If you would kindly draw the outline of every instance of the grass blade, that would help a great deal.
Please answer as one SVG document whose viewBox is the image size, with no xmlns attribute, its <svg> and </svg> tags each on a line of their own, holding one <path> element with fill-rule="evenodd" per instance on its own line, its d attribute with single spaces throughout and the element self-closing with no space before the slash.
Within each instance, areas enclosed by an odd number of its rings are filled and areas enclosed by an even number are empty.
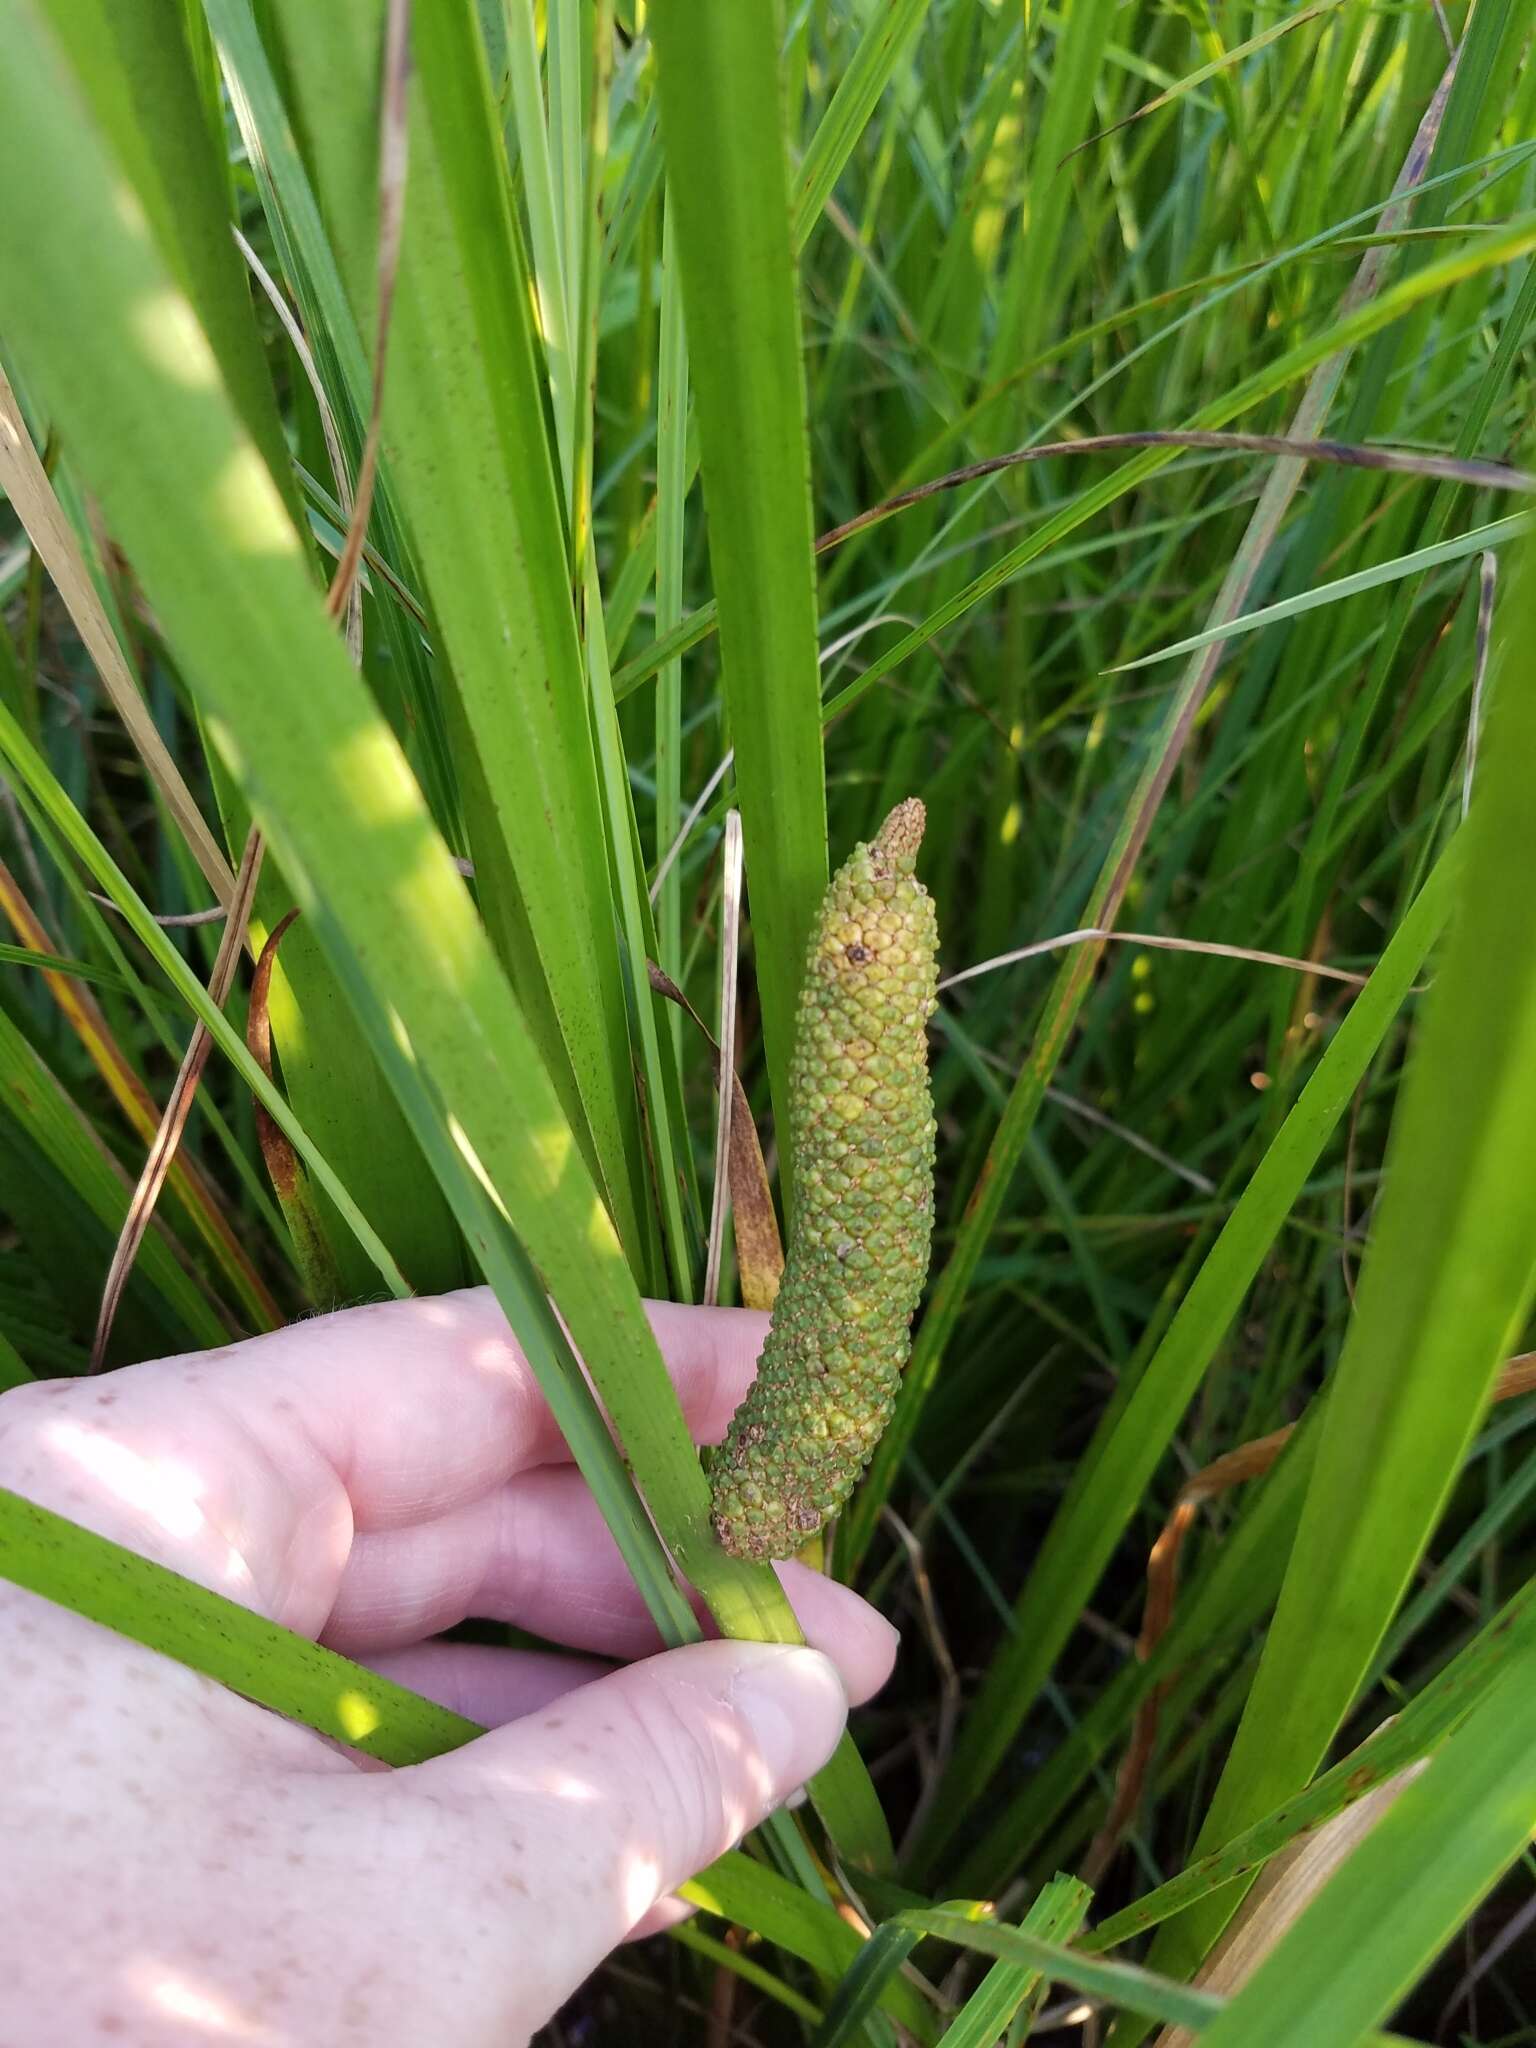
<svg viewBox="0 0 1536 2048">
<path fill-rule="evenodd" d="M 844 166 L 928 12 L 929 0 L 898 0 L 890 7 L 873 10 L 802 161 L 794 189 L 792 234 L 796 249 L 802 248 L 823 212 Z"/>
<path fill-rule="evenodd" d="M 1014 1627 L 994 1661 L 967 1719 L 946 1776 L 946 1790 L 912 1856 L 920 1870 L 939 1852 L 1004 1755 L 1050 1670 L 1228 1327 L 1332 1131 L 1389 1029 L 1450 910 L 1457 859 L 1446 854 L 1395 934 L 1368 986 L 1348 1013 L 1274 1143 L 1270 1146 L 1146 1368 L 1105 1414 L 1016 1605 Z"/>
<path fill-rule="evenodd" d="M 999 1960 L 968 2000 L 942 2038 L 940 2048 L 990 2048 L 1011 2025 L 1022 2006 L 1038 1999 L 1045 1988 L 1045 1980 L 1036 1966 Z M 1058 1873 L 1040 1892 L 1019 1924 L 1021 1933 L 1062 1946 L 1076 1941 L 1092 1896 L 1086 1884 Z"/>
<path fill-rule="evenodd" d="M 760 1936 L 811 1964 L 821 1974 L 837 1981 L 864 1951 L 867 1940 L 844 1920 L 774 1872 L 739 1855 L 724 1858 L 681 1889 L 680 1895 L 692 1904 L 754 1930 Z M 882 2004 L 922 2043 L 932 2043 L 938 2031 L 935 2012 L 906 1979 L 896 1975 L 883 1987 Z"/>
<path fill-rule="evenodd" d="M 1536 1236 L 1536 1185 L 1526 1168 L 1536 1136 L 1536 904 L 1526 883 L 1536 855 L 1524 767 L 1536 749 L 1536 695 L 1519 685 L 1511 651 L 1532 629 L 1536 582 L 1527 562 L 1514 605 L 1520 624 L 1505 632 L 1502 688 L 1496 678 L 1479 786 L 1470 815 L 1457 916 L 1395 1122 L 1391 1174 L 1362 1278 L 1358 1311 L 1336 1371 L 1315 1469 L 1282 1594 L 1241 1727 L 1202 1830 L 1200 1848 L 1219 1843 L 1311 1777 L 1350 1704 L 1436 1521 L 1533 1290 L 1529 1245 Z M 1214 1905 L 1165 1929 L 1163 1951 L 1185 1963 L 1202 1952 L 1223 1915 Z"/>
<path fill-rule="evenodd" d="M 1272 2048 L 1303 2040 L 1320 2048 L 1350 2048 L 1371 2024 L 1390 2012 L 1509 1865 L 1525 1852 L 1536 1823 L 1536 1757 L 1529 1738 L 1529 1700 L 1536 1673 L 1536 1621 L 1528 1604 L 1505 1646 L 1509 1668 L 1421 1776 L 1414 1780 L 1255 1972 L 1204 2037 L 1216 2048 Z"/>
<path fill-rule="evenodd" d="M 934 1291 L 893 1422 L 862 1491 L 871 1505 L 856 1504 L 850 1559 L 856 1560 L 869 1535 L 870 1517 L 884 1498 L 937 1373 L 963 1297 L 1053 1075 L 1087 998 L 1101 947 L 1093 944 L 1066 960 L 1046 1001 L 1032 1055 L 1007 1104 L 957 1243 Z M 1206 652 L 1185 670 L 1090 895 L 1083 922 L 1097 927 L 1116 923 L 1146 840 L 1215 675 L 1218 657 Z M 1379 291 L 1386 257 L 1374 248 L 1363 259 L 1330 327 L 1281 359 L 1313 373 L 1290 425 L 1289 438 L 1313 439 L 1319 434 L 1355 343 L 1401 294 Z M 1218 623 L 1239 610 L 1259 573 L 1302 476 L 1301 464 L 1283 460 L 1272 467 L 1235 557 L 1223 577 L 1213 610 Z M 1454 73 L 1453 65 L 1418 129 L 1381 224 L 1395 225 L 1402 211 L 1399 193 L 1422 180 Z M 1192 424 L 1215 427 L 1237 414 L 1273 372 L 1257 372 Z"/>
<path fill-rule="evenodd" d="M 1439 542 L 1277 602 L 1130 661 L 1117 664 L 1112 673 L 1126 673 L 1242 635 L 1366 591 L 1407 578 L 1524 536 L 1531 529 L 1529 516 L 1515 515 L 1471 530 L 1448 541 Z"/>
<path fill-rule="evenodd" d="M 1515 1645 L 1529 1634 L 1529 1611 L 1536 1602 L 1536 1591 L 1528 1586 L 1492 1619 L 1469 1645 L 1391 1723 L 1285 1804 L 1161 1886 L 1101 1922 L 1083 1941 L 1088 1952 L 1101 1952 L 1150 1929 L 1205 1896 L 1243 1878 L 1305 1832 L 1318 1827 L 1406 1767 L 1434 1751 L 1492 1688 L 1506 1686 Z"/>
</svg>

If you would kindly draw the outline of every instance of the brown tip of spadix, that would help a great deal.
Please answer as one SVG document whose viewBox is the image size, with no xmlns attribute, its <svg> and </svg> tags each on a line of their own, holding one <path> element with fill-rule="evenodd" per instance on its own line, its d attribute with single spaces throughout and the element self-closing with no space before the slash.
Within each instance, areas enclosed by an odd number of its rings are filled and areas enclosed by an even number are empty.
<svg viewBox="0 0 1536 2048">
<path fill-rule="evenodd" d="M 910 867 L 922 842 L 926 821 L 926 810 L 922 801 L 914 797 L 906 799 L 896 805 L 887 816 L 874 842 L 874 847 L 885 856 L 892 866 Z"/>
</svg>

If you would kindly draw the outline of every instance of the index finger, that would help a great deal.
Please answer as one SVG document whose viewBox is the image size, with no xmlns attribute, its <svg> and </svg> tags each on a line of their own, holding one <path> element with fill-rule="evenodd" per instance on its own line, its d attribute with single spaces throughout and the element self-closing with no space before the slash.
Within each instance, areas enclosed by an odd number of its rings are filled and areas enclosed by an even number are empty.
<svg viewBox="0 0 1536 2048">
<path fill-rule="evenodd" d="M 292 1414 L 346 1486 L 357 1528 L 389 1528 L 424 1518 L 481 1496 L 531 1467 L 568 1461 L 569 1453 L 538 1383 L 489 1287 L 475 1287 L 444 1296 L 367 1305 L 295 1326 L 242 1346 L 239 1370 L 219 1379 L 220 1398 L 254 1420 L 289 1400 Z M 645 1308 L 691 1433 L 700 1444 L 719 1441 L 752 1379 L 769 1319 L 752 1311 L 647 1303 Z"/>
<path fill-rule="evenodd" d="M 346 1309 L 217 1351 L 126 1367 L 104 1379 L 47 1381 L 12 1391 L 0 1405 L 0 1468 L 21 1491 L 200 1578 L 203 1541 L 222 1559 L 209 1581 L 234 1592 L 227 1561 L 232 1549 L 255 1567 L 320 1543 L 339 1574 L 355 1532 L 407 1528 L 480 1500 L 526 1470 L 568 1461 L 569 1453 L 531 1370 L 489 1288 Z M 768 1318 L 748 1311 L 647 1304 L 648 1313 L 690 1429 L 701 1443 L 720 1439 L 752 1376 Z"/>
</svg>

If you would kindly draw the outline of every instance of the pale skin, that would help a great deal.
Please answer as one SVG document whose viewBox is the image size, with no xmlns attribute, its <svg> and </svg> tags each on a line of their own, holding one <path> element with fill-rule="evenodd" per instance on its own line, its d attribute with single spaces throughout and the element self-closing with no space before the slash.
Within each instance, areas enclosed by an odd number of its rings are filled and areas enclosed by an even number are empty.
<svg viewBox="0 0 1536 2048">
<path fill-rule="evenodd" d="M 791 1795 L 830 1756 L 847 1714 L 889 1675 L 895 1632 L 856 1595 L 794 1564 L 778 1568 L 812 1649 L 709 1642 L 665 1653 L 504 1321 L 485 1289 L 354 1309 L 220 1351 L 132 1367 L 100 1380 L 48 1382 L 0 1397 L 0 1482 L 487 1724 L 492 1731 L 458 1751 L 404 1771 L 374 1768 L 170 1661 L 0 1580 L 0 1842 L 0 2048 L 397 2047 L 505 2048 L 528 2039 L 614 1946 L 677 1917 L 673 1891 Z M 751 1377 L 766 1317 L 656 1305 L 649 1312 L 695 1438 L 718 1441 Z M 469 1614 L 514 1623 L 581 1654 L 528 1653 L 432 1640 Z"/>
</svg>

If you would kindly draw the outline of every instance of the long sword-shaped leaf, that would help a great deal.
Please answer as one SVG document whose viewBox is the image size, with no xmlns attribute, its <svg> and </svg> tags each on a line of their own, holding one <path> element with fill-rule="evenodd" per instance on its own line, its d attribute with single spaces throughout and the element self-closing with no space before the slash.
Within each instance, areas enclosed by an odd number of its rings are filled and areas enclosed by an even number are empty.
<svg viewBox="0 0 1536 2048">
<path fill-rule="evenodd" d="M 788 1067 L 806 941 L 828 873 L 805 396 L 790 228 L 776 6 L 765 0 L 721 7 L 712 0 L 657 0 L 649 15 L 658 55 L 663 141 L 683 292 L 720 627 L 724 688 L 734 743 L 766 1051 L 777 1129 L 788 1131 Z"/>
<path fill-rule="evenodd" d="M 395 1766 L 407 1765 L 461 1746 L 483 1731 L 477 1725 L 251 1610 L 8 1490 L 0 1491 L 0 1576 L 190 1667 L 275 1711 Z"/>
<path fill-rule="evenodd" d="M 118 158 L 177 281 L 198 313 L 232 399 L 293 514 L 300 508 L 290 457 L 252 312 L 249 283 L 226 218 L 222 132 L 215 142 L 196 88 L 181 10 L 152 0 L 48 0 L 47 12 L 99 128 Z M 271 1002 L 286 1092 L 298 1116 L 339 1171 L 359 1189 L 371 1220 L 418 1287 L 453 1285 L 463 1278 L 463 1253 L 445 1206 L 424 1179 L 420 1158 L 371 1060 L 359 1058 L 348 1010 L 309 935 L 301 929 L 283 955 Z M 351 1233 L 325 1202 L 320 1210 L 348 1293 L 365 1294 L 373 1279 Z M 292 894 L 273 862 L 265 865 L 251 925 L 254 945 L 292 905 Z M 245 841 L 249 818 L 215 758 L 210 763 L 229 842 L 237 850 Z M 120 689 L 113 700 L 128 717 Z"/>
<path fill-rule="evenodd" d="M 463 0 L 414 11 L 409 171 L 384 408 L 384 442 L 444 644 L 439 673 L 455 692 L 456 754 L 481 904 L 542 1056 L 611 1208 L 622 1241 L 638 1261 L 641 1161 L 607 858 L 560 496 L 545 421 L 532 321 L 532 287 L 511 213 L 475 8 Z M 316 179 L 358 325 L 370 332 L 377 281 L 376 110 L 386 0 L 354 0 L 320 10 L 283 0 L 278 9 L 298 99 L 316 139 Z"/>
</svg>

